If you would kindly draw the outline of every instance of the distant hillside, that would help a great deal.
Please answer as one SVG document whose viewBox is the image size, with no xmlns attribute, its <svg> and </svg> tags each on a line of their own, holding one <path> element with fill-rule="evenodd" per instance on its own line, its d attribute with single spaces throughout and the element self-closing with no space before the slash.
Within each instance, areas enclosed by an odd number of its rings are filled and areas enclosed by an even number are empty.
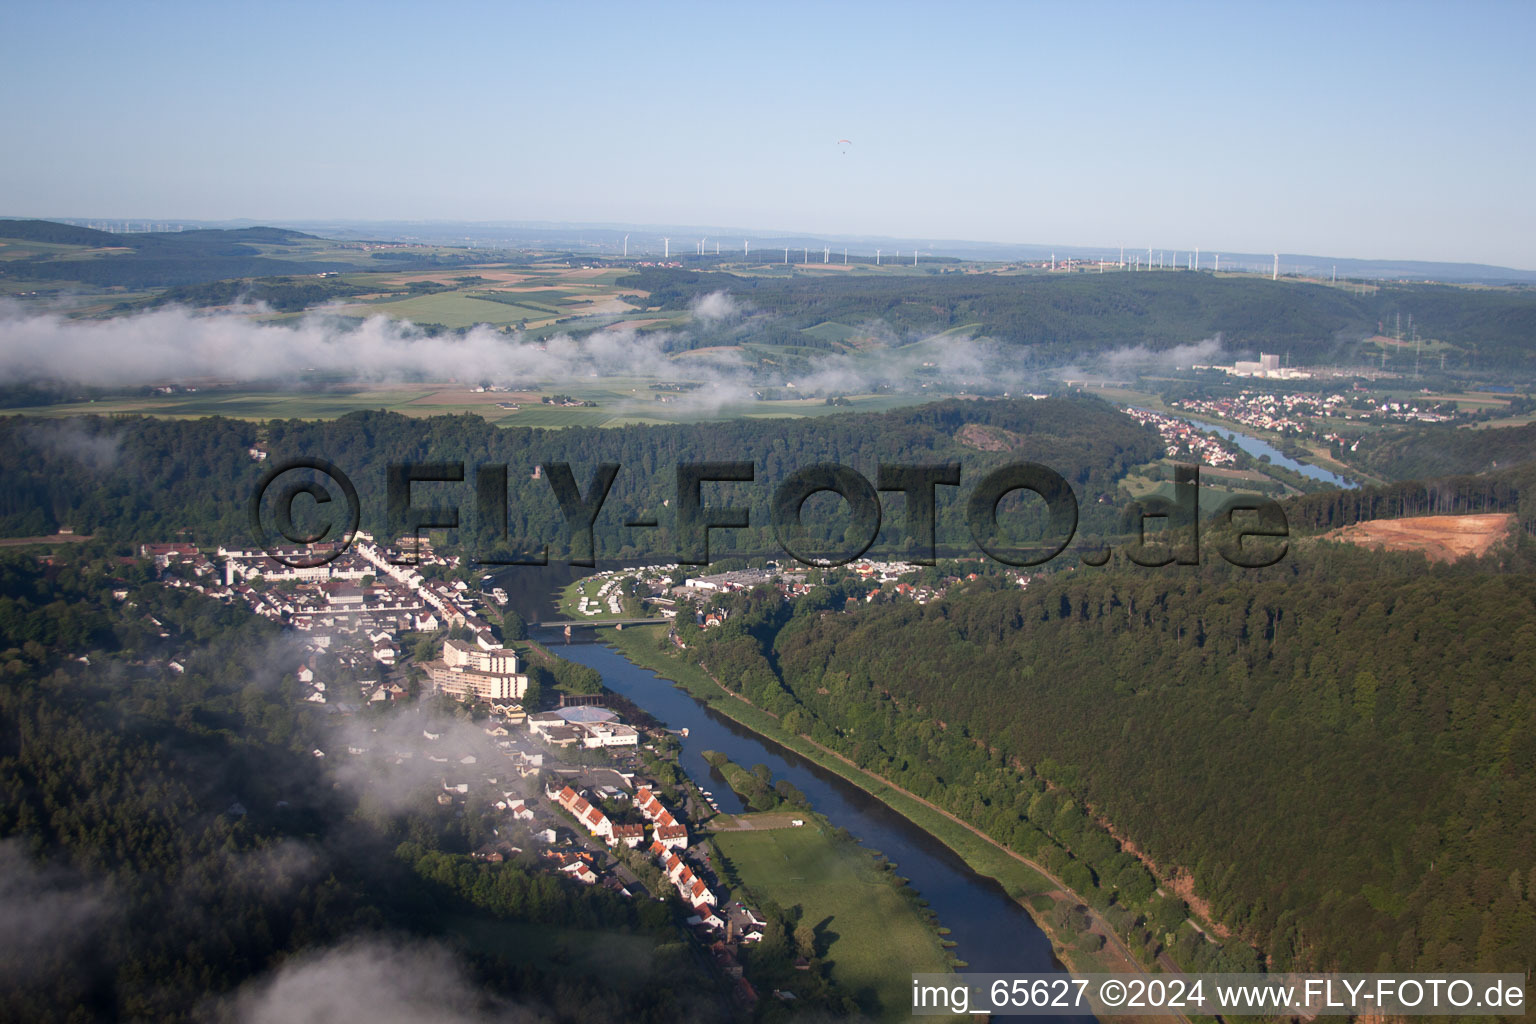
<svg viewBox="0 0 1536 1024">
<path fill-rule="evenodd" d="M 173 232 L 115 233 L 43 220 L 16 220 L 0 219 L 0 237 L 57 244 L 128 248 L 143 252 L 170 252 L 181 253 L 238 242 L 273 244 L 288 244 L 302 240 L 318 240 L 317 236 L 294 230 L 269 227 L 254 227 L 234 229 L 203 229 Z"/>
<path fill-rule="evenodd" d="M 1066 476 L 1081 497 L 1111 492 L 1130 467 L 1155 459 L 1162 448 L 1155 432 L 1097 399 L 1075 397 L 1034 401 L 947 401 L 884 413 L 853 413 L 818 419 L 741 419 L 720 423 L 563 428 L 497 427 L 477 416 L 410 417 L 382 412 L 354 413 L 328 422 L 272 421 L 265 426 L 215 418 L 194 421 L 88 417 L 69 423 L 0 416 L 0 536 L 51 534 L 64 524 L 82 533 L 101 528 L 144 541 L 185 528 L 211 544 L 250 534 L 243 501 L 264 467 L 247 454 L 262 432 L 274 466 L 287 457 L 323 451 L 357 480 L 366 531 L 389 532 L 383 484 L 387 465 L 421 460 L 432 452 L 473 452 L 478 460 L 517 466 L 561 462 L 582 466 L 607 460 L 622 465 L 593 534 L 602 557 L 668 557 L 679 549 L 671 517 L 641 535 L 620 525 L 677 500 L 677 465 L 693 462 L 749 460 L 759 467 L 755 483 L 737 492 L 752 511 L 750 529 L 713 532 L 709 547 L 717 559 L 729 552 L 780 550 L 770 525 L 773 489 L 791 472 L 823 461 L 855 466 L 872 476 L 881 462 L 926 466 L 961 462 L 978 476 L 1025 454 Z M 557 558 L 569 532 L 545 480 L 514 472 L 509 477 L 506 537 L 546 539 Z M 969 533 L 956 496 L 940 489 L 939 543 L 968 546 Z M 1083 500 L 1079 530 L 1114 528 L 1120 511 L 1107 504 Z M 1020 445 L 1014 449 L 978 451 L 958 438 L 972 424 Z M 904 515 L 883 520 L 881 544 L 912 551 Z M 845 525 L 840 516 L 806 517 L 815 544 L 820 529 L 836 533 L 826 549 L 841 546 Z M 81 452 L 113 452 L 111 466 L 79 473 Z M 241 501 L 212 499 L 210 495 L 242 495 Z"/>
<path fill-rule="evenodd" d="M 1358 343 L 1402 319 L 1411 320 L 1420 336 L 1448 343 L 1447 369 L 1536 369 L 1536 291 L 1525 289 L 1474 289 L 1435 285 L 1384 285 L 1366 294 L 1324 285 L 1187 272 L 1004 276 L 938 272 L 930 276 L 765 278 L 683 270 L 649 270 L 620 279 L 619 286 L 649 292 L 651 302 L 665 309 L 684 309 L 705 293 L 724 290 L 752 311 L 771 315 L 774 328 L 807 330 L 829 321 L 858 327 L 876 323 L 904 335 L 968 328 L 1006 343 L 1027 347 L 1030 362 L 1056 367 L 1100 350 L 1137 347 L 1157 352 L 1220 336 L 1223 350 L 1233 356 L 1275 351 L 1301 364 L 1352 361 L 1359 357 Z"/>
<path fill-rule="evenodd" d="M 1009 262 L 1072 258 L 1078 260 L 1131 260 L 1139 254 L 1145 267 L 1147 248 L 1081 245 L 1059 240 L 1051 244 L 1002 243 L 949 238 L 803 234 L 724 225 L 678 225 L 520 221 L 401 222 L 397 221 L 295 221 L 293 226 L 332 238 L 363 238 L 459 245 L 470 239 L 476 247 L 564 249 L 589 256 L 614 257 L 624 250 L 629 235 L 628 254 L 661 254 L 664 237 L 717 239 L 746 240 L 754 252 L 788 246 L 793 253 L 807 247 L 813 254 L 828 246 L 838 253 L 848 247 L 855 261 L 873 257 L 878 247 L 888 254 L 921 251 L 924 262 L 949 259 Z M 1279 256 L 1281 276 L 1297 274 L 1356 279 L 1496 284 L 1536 284 L 1536 270 L 1475 263 L 1361 258 L 1281 252 Z M 1220 252 L 1219 263 L 1225 269 L 1247 268 L 1269 274 L 1274 253 Z M 690 265 L 708 266 L 734 260 L 733 256 L 697 258 L 673 246 L 672 257 Z M 1169 266 L 1182 265 L 1189 251 L 1168 250 L 1162 254 Z M 1213 267 L 1218 255 L 1207 248 L 1201 268 Z"/>
<path fill-rule="evenodd" d="M 316 247 L 322 240 L 299 231 L 268 227 L 118 234 L 40 220 L 0 220 L 0 239 L 83 247 L 68 253 L 41 253 L 0 262 L 0 279 L 43 282 L 73 282 L 98 287 L 159 288 L 241 278 L 259 278 L 356 270 L 353 264 L 324 260 L 280 259 L 264 254 L 261 247 Z M 109 249 L 115 251 L 93 254 L 84 251 L 92 249 Z M 437 265 L 417 259 L 412 264 Z"/>
<path fill-rule="evenodd" d="M 1396 480 L 1403 480 L 1446 475 L 1454 473 L 1474 474 L 1509 468 L 1536 461 L 1536 423 L 1523 426 L 1480 430 L 1459 429 L 1445 424 L 1388 430 L 1364 435 L 1353 458 L 1370 472 Z"/>
<path fill-rule="evenodd" d="M 97 247 L 119 246 L 125 244 L 121 239 L 128 237 L 88 228 L 42 220 L 7 220 L 0 220 L 0 237 L 4 238 L 55 244 Z"/>
</svg>

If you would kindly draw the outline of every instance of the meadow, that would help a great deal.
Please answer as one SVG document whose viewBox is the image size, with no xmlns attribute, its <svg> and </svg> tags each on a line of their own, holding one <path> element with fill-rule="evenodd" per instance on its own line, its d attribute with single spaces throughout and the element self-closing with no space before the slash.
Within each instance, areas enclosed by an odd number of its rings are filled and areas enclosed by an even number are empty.
<svg viewBox="0 0 1536 1024">
<path fill-rule="evenodd" d="M 829 962 L 831 978 L 870 1014 L 889 1021 L 910 1018 L 910 989 L 912 972 L 945 972 L 950 959 L 935 931 L 908 896 L 903 895 L 873 855 L 854 843 L 832 836 L 825 821 L 809 815 L 804 826 L 714 833 L 711 839 L 735 876 L 756 896 L 770 898 L 786 909 L 798 906 L 805 911 L 801 923 L 811 925 L 817 936 L 817 953 Z"/>
</svg>

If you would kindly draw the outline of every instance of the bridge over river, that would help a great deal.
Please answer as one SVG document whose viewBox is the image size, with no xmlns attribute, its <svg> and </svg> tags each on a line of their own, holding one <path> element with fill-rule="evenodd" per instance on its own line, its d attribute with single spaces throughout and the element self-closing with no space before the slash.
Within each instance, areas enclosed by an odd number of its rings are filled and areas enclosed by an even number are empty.
<svg viewBox="0 0 1536 1024">
<path fill-rule="evenodd" d="M 612 626 L 617 627 L 640 625 L 668 624 L 675 620 L 665 617 L 652 617 L 650 618 L 595 618 L 579 620 L 552 620 L 529 624 L 529 629 L 562 629 L 568 631 L 576 627 L 584 627 L 595 628 Z"/>
</svg>

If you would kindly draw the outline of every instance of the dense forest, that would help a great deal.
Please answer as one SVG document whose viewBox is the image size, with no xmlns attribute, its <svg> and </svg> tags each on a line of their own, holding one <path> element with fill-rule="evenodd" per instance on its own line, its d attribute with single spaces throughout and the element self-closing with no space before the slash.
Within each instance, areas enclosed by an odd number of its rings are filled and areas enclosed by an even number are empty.
<svg viewBox="0 0 1536 1024">
<path fill-rule="evenodd" d="M 783 606 L 766 593 L 738 596 L 725 626 L 705 631 L 683 626 L 683 637 L 717 679 L 783 718 L 785 728 L 811 737 L 974 823 L 1020 852 L 1040 860 L 1094 902 L 1143 956 L 1165 950 L 1192 967 L 1370 970 L 1526 970 L 1536 954 L 1536 702 L 1536 587 L 1529 538 L 1503 555 L 1431 569 L 1419 556 L 1374 554 L 1336 545 L 1304 544 L 1280 565 L 1251 572 L 1215 565 L 1169 571 L 1062 572 L 1037 580 L 1024 591 L 982 577 L 941 602 L 852 605 L 825 589 Z M 1221 939 L 1209 942 L 1180 924 L 1186 911 L 1175 892 L 1193 902 Z"/>
<path fill-rule="evenodd" d="M 1197 273 L 1025 276 L 967 275 L 818 278 L 740 277 L 723 273 L 650 270 L 620 280 L 621 287 L 648 290 L 651 304 L 678 310 L 710 291 L 723 290 L 779 328 L 807 329 L 829 321 L 850 325 L 877 322 L 903 336 L 968 326 L 1003 343 L 1025 347 L 1036 365 L 1063 365 L 1100 350 L 1141 346 L 1156 352 L 1219 336 L 1228 353 L 1274 352 L 1286 355 L 1292 364 L 1353 361 L 1356 342 L 1385 331 L 1398 315 L 1411 316 L 1420 334 L 1457 347 L 1446 363 L 1450 369 L 1536 369 L 1536 291 L 1525 289 L 1472 289 L 1420 284 L 1384 284 L 1363 294 L 1318 284 Z"/>
<path fill-rule="evenodd" d="M 61 567 L 10 556 L 0 563 L 0 853 L 6 876 L 0 898 L 10 928 L 0 972 L 0 1018 L 39 1021 L 223 1019 L 243 982 L 317 964 L 315 951 L 332 947 L 439 976 L 427 990 L 443 992 L 449 953 L 465 972 L 464 990 L 452 993 L 489 1009 L 517 1005 L 531 1019 L 723 1019 L 725 1002 L 685 943 L 679 908 L 563 881 L 519 858 L 492 865 L 467 856 L 490 832 L 482 814 L 440 806 L 429 789 L 384 803 L 314 751 L 331 743 L 325 714 L 298 699 L 292 673 L 299 656 L 272 625 L 240 609 L 146 582 L 140 568 L 108 560 Z M 654 950 L 650 975 L 593 977 L 485 937 L 521 925 L 599 930 L 616 943 L 635 935 Z"/>
<path fill-rule="evenodd" d="M 654 556 L 670 560 L 678 550 L 672 526 L 678 495 L 677 465 L 687 463 L 746 461 L 756 466 L 753 483 L 703 485 L 704 503 L 749 505 L 752 529 L 712 531 L 710 554 L 777 550 L 768 512 L 774 489 L 789 474 L 820 462 L 842 462 L 875 482 L 880 463 L 962 465 L 962 487 L 938 487 L 940 542 L 971 549 L 961 496 L 987 471 L 1007 462 L 1036 461 L 1061 474 L 1075 490 L 1085 528 L 1118 524 L 1119 511 L 1108 501 L 1127 468 L 1155 459 L 1161 451 L 1156 433 L 1095 399 L 950 401 L 893 412 L 792 420 L 742 420 L 713 424 L 562 429 L 496 428 L 475 415 L 420 418 L 361 412 L 328 422 L 278 421 L 258 424 L 215 418 L 187 422 L 138 418 L 85 418 L 64 422 L 16 417 L 0 420 L 0 468 L 8 484 L 0 495 L 0 534 L 38 535 L 63 527 L 125 541 L 168 540 L 183 532 L 203 544 L 249 544 L 246 504 L 265 470 L 295 456 L 322 456 L 343 469 L 359 489 L 363 529 L 388 536 L 385 469 L 393 463 L 464 462 L 465 483 L 416 485 L 412 493 L 416 505 L 458 503 L 463 525 L 490 554 L 495 524 L 482 524 L 477 514 L 477 465 L 507 464 L 509 547 L 536 553 L 546 542 L 557 560 L 567 548 L 568 528 L 541 464 L 567 462 L 584 497 L 599 463 L 621 465 L 594 529 L 598 557 Z M 898 554 L 915 550 L 899 495 L 890 495 L 880 545 Z M 829 497 L 823 526 L 839 540 L 849 520 L 846 508 Z M 659 520 L 655 530 L 627 529 L 621 524 L 649 516 Z M 269 453 L 266 462 L 254 461 L 248 451 L 259 447 Z M 808 505 L 805 521 L 817 522 Z"/>
<path fill-rule="evenodd" d="M 1514 513 L 1521 531 L 1536 537 L 1536 461 L 1479 474 L 1404 480 L 1400 482 L 1359 488 L 1326 490 L 1290 498 L 1281 504 L 1293 533 L 1323 532 L 1366 520 L 1481 513 Z"/>
<path fill-rule="evenodd" d="M 1485 474 L 1536 461 L 1536 422 L 1522 426 L 1479 430 L 1459 429 L 1446 424 L 1390 429 L 1363 434 L 1357 451 L 1350 456 L 1370 472 L 1396 480 L 1444 476 L 1451 474 Z"/>
</svg>

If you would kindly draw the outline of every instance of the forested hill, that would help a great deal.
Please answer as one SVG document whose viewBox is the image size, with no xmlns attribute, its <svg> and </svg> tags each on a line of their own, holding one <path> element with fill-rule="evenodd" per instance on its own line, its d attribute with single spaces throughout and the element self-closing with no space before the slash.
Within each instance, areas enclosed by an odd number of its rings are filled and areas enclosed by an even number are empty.
<svg viewBox="0 0 1536 1024">
<path fill-rule="evenodd" d="M 234 279 L 280 277 L 358 270 L 355 263 L 305 257 L 321 248 L 321 240 L 303 232 L 267 227 L 192 230 L 175 232 L 113 233 L 42 220 L 0 220 L 0 238 L 67 248 L 0 261 L 0 280 L 36 282 L 67 281 L 99 287 L 157 288 Z M 442 259 L 428 254 L 386 253 L 375 258 L 390 258 L 390 269 L 400 270 L 458 264 L 470 260 L 468 250 L 462 259 Z"/>
<path fill-rule="evenodd" d="M 1368 471 L 1396 480 L 1431 477 L 1452 474 L 1489 474 L 1526 464 L 1536 463 L 1536 422 L 1521 426 L 1482 430 L 1473 430 L 1443 425 L 1431 425 L 1409 429 L 1394 429 L 1364 434 L 1354 456 Z"/>
<path fill-rule="evenodd" d="M 1342 490 L 1327 490 L 1288 498 L 1282 505 L 1292 532 L 1300 534 L 1323 532 L 1362 521 L 1436 515 L 1456 515 L 1499 512 L 1515 514 L 1521 531 L 1536 537 L 1536 461 L 1480 473 L 1403 480 L 1395 483 Z"/>
<path fill-rule="evenodd" d="M 705 503 L 750 505 L 753 529 L 713 532 L 711 552 L 776 550 L 768 511 L 774 487 L 790 473 L 826 461 L 853 466 L 873 482 L 880 463 L 961 463 L 963 488 L 939 488 L 942 539 L 969 544 L 959 491 L 969 488 L 985 471 L 1007 462 L 1029 460 L 1054 468 L 1075 487 L 1085 521 L 1118 522 L 1118 508 L 1097 502 L 1131 466 L 1155 459 L 1162 450 L 1156 434 L 1099 400 L 1074 398 L 1012 401 L 950 401 L 880 414 L 849 414 L 797 420 L 740 420 L 715 424 L 563 429 L 498 428 L 473 415 L 420 419 L 385 413 L 359 413 L 328 422 L 280 421 L 258 424 L 220 419 L 192 421 L 90 418 L 67 421 L 15 418 L 0 420 L 0 533 L 23 536 L 50 533 L 62 525 L 120 540 L 165 539 L 184 529 L 201 544 L 244 543 L 250 534 L 245 505 L 265 470 L 295 456 L 320 456 L 338 465 L 358 486 L 364 530 L 386 533 L 385 470 L 392 463 L 462 461 L 467 468 L 464 485 L 428 485 L 418 503 L 457 497 L 466 528 L 475 528 L 475 466 L 508 464 L 510 536 L 540 545 L 548 540 L 559 559 L 567 531 L 548 479 L 533 474 L 541 463 L 568 462 L 584 495 L 598 463 L 615 461 L 622 467 L 596 526 L 599 557 L 667 555 L 677 551 L 672 529 L 679 463 L 742 460 L 756 465 L 755 483 L 706 485 Z M 884 536 L 890 544 L 902 543 L 905 516 L 891 515 Z M 658 518 L 658 529 L 629 531 L 621 524 L 644 516 Z M 252 460 L 252 448 L 269 453 L 265 463 Z"/>
<path fill-rule="evenodd" d="M 262 246 L 289 248 L 314 237 L 298 232 L 270 228 L 212 229 L 179 232 L 111 233 L 46 221 L 0 220 L 0 237 L 87 249 L 37 255 L 6 262 L 0 269 L 0 277 L 26 281 L 69 280 L 100 286 L 158 287 L 231 278 L 318 273 L 351 269 L 347 264 L 276 258 L 263 254 Z M 81 258 L 82 252 L 97 253 L 91 258 Z"/>
<path fill-rule="evenodd" d="M 1049 275 L 935 274 L 931 276 L 816 278 L 743 277 L 722 273 L 652 270 L 621 279 L 620 285 L 649 291 L 651 303 L 680 310 L 703 294 L 722 289 L 751 310 L 770 315 L 776 324 L 803 330 L 828 321 L 851 325 L 878 322 L 904 335 L 969 327 L 1004 343 L 1024 346 L 1041 365 L 1065 365 L 1101 350 L 1142 347 L 1157 352 L 1219 336 L 1227 353 L 1271 352 L 1287 355 L 1292 364 L 1350 361 L 1357 357 L 1356 342 L 1391 329 L 1399 317 L 1412 320 L 1421 336 L 1454 345 L 1446 364 L 1453 368 L 1536 368 L 1536 291 L 1528 288 L 1474 289 L 1425 284 L 1385 284 L 1359 292 L 1318 284 L 1191 272 Z"/>
<path fill-rule="evenodd" d="M 1134 844 L 1169 885 L 1188 875 L 1217 925 L 1268 954 L 1275 966 L 1354 970 L 1526 970 L 1536 957 L 1536 714 L 1536 580 L 1527 573 L 1499 574 L 1487 563 L 1429 570 L 1420 559 L 1330 547 L 1297 551 L 1275 568 L 1244 572 L 1210 564 L 1198 570 L 1058 573 L 1024 590 L 984 585 L 924 607 L 901 602 L 839 614 L 804 605 L 784 618 L 745 616 L 740 640 L 711 633 L 701 656 L 732 677 L 753 659 L 738 644 L 757 643 L 787 693 L 775 698 L 792 723 L 882 775 L 950 808 L 1026 854 L 1044 855 L 1053 842 L 1072 851 L 1047 862 L 1076 878 L 1128 936 L 1195 958 L 1201 943 L 1125 872 L 1136 862 L 1094 823 L 1101 818 Z"/>
<path fill-rule="evenodd" d="M 1473 431 L 1437 425 L 1367 434 L 1360 443 L 1360 460 L 1392 483 L 1341 490 L 1328 490 L 1291 497 L 1282 503 L 1292 531 L 1301 534 L 1323 532 L 1367 520 L 1420 516 L 1502 512 L 1516 514 L 1519 532 L 1536 537 L 1536 425 Z"/>
</svg>

